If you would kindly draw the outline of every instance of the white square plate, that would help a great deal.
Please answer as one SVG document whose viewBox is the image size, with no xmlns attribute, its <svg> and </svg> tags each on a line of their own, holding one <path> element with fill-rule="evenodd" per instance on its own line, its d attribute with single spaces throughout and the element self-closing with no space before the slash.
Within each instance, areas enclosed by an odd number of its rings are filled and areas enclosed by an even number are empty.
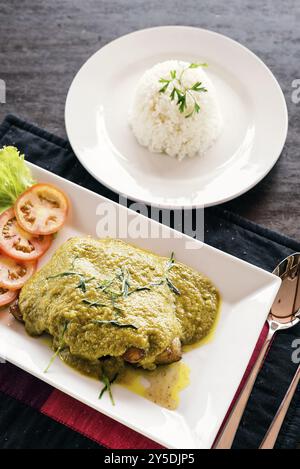
<svg viewBox="0 0 300 469">
<path fill-rule="evenodd" d="M 41 261 L 41 265 L 47 261 L 60 244 L 73 235 L 84 234 L 99 235 L 100 213 L 107 211 L 112 231 L 109 235 L 116 236 L 113 227 L 117 225 L 123 229 L 127 241 L 167 257 L 173 250 L 178 260 L 200 271 L 212 279 L 222 295 L 221 315 L 214 339 L 210 343 L 184 354 L 183 360 L 191 368 L 190 384 L 181 394 L 180 404 L 176 411 L 167 410 L 141 397 L 118 385 L 114 386 L 115 407 L 106 395 L 99 401 L 99 383 L 87 377 L 81 376 L 57 359 L 46 375 L 43 371 L 52 354 L 42 339 L 32 339 L 25 332 L 23 325 L 14 320 L 7 312 L 0 315 L 0 354 L 3 358 L 78 400 L 156 441 L 169 448 L 210 448 L 240 382 L 270 308 L 280 285 L 280 279 L 271 274 L 204 244 L 190 238 L 133 212 L 79 186 L 69 182 L 35 166 L 30 165 L 37 181 L 55 183 L 70 196 L 72 207 L 72 211 L 67 224 L 57 237 L 46 256 Z M 126 234 L 131 221 L 138 217 L 144 233 L 161 231 L 159 237 L 153 238 L 149 235 L 143 239 L 134 239 Z M 120 221 L 112 223 L 114 217 Z"/>
</svg>

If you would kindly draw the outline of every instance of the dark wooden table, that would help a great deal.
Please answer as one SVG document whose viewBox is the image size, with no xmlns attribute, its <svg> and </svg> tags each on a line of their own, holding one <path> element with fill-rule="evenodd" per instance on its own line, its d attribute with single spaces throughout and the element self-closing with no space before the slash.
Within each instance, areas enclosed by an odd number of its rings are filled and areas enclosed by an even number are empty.
<svg viewBox="0 0 300 469">
<path fill-rule="evenodd" d="M 38 0 L 0 0 L 0 79 L 5 80 L 7 88 L 7 103 L 0 105 L 0 120 L 10 111 L 61 136 L 65 136 L 64 115 L 65 98 L 72 79 L 79 68 L 89 56 L 105 44 L 123 34 L 142 28 L 156 25 L 179 24 L 203 27 L 223 33 L 239 41 L 261 57 L 276 76 L 284 92 L 289 112 L 289 130 L 286 144 L 280 159 L 268 176 L 257 186 L 245 195 L 228 204 L 231 209 L 248 218 L 277 231 L 296 238 L 300 238 L 300 207 L 299 158 L 300 136 L 300 105 L 292 102 L 292 82 L 300 76 L 299 64 L 300 54 L 300 3 L 296 0 L 248 0 L 205 0 L 163 0 L 54 0 L 42 2 Z M 253 81 L 253 88 L 260 84 Z"/>
</svg>

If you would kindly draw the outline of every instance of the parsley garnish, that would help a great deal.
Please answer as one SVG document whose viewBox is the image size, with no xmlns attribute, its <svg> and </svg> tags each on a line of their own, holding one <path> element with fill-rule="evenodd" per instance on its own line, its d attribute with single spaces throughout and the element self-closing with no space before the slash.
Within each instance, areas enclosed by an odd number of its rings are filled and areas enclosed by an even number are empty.
<svg viewBox="0 0 300 469">
<path fill-rule="evenodd" d="M 202 82 L 197 81 L 193 85 L 189 87 L 185 87 L 183 83 L 183 76 L 187 69 L 194 69 L 200 67 L 206 67 L 208 64 L 200 63 L 191 63 L 189 66 L 183 69 L 179 76 L 177 76 L 177 70 L 170 70 L 170 78 L 160 78 L 159 82 L 163 85 L 159 90 L 160 93 L 166 93 L 169 88 L 170 92 L 169 96 L 172 102 L 176 99 L 176 104 L 180 112 L 183 113 L 187 110 L 188 106 L 188 99 L 193 102 L 193 107 L 192 111 L 185 115 L 185 118 L 188 118 L 195 114 L 199 113 L 200 107 L 193 93 L 207 92 L 207 90 L 203 85 L 202 87 Z"/>
</svg>

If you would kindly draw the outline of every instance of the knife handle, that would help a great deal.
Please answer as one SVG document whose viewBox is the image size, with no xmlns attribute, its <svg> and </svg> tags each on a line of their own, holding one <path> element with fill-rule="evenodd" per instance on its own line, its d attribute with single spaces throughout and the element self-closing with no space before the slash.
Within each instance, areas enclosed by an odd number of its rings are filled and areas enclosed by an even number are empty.
<svg viewBox="0 0 300 469">
<path fill-rule="evenodd" d="M 263 362 L 269 346 L 275 331 L 269 328 L 269 332 L 258 357 L 240 395 L 239 395 L 223 428 L 213 447 L 215 449 L 230 449 L 234 440 L 240 422 L 248 401 L 255 382 Z"/>
<path fill-rule="evenodd" d="M 275 444 L 282 425 L 288 410 L 291 402 L 296 390 L 299 383 L 300 377 L 300 365 L 296 372 L 287 392 L 281 403 L 281 404 L 267 432 L 260 446 L 260 449 L 272 449 Z"/>
</svg>

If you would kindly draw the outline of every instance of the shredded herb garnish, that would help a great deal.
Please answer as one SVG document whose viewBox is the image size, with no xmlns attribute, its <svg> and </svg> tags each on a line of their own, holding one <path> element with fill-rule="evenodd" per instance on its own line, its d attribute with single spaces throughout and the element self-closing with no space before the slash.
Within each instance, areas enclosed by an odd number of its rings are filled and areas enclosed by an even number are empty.
<svg viewBox="0 0 300 469">
<path fill-rule="evenodd" d="M 181 294 L 179 290 L 177 288 L 171 281 L 167 276 L 166 278 L 166 282 L 171 291 L 173 291 L 176 295 L 180 295 Z"/>
<path fill-rule="evenodd" d="M 108 324 L 121 328 L 127 328 L 138 329 L 138 327 L 132 324 L 124 324 L 117 322 L 119 321 L 113 320 L 99 320 L 95 319 L 95 320 L 91 321 L 96 324 Z"/>
<path fill-rule="evenodd" d="M 72 265 L 73 270 L 75 265 L 76 260 L 80 257 L 77 255 L 73 258 Z"/>
<path fill-rule="evenodd" d="M 86 300 L 88 299 L 84 299 L 83 298 L 82 303 L 89 305 L 91 307 L 109 307 L 109 305 L 107 304 L 102 303 L 95 301 L 94 302 L 92 301 Z"/>
<path fill-rule="evenodd" d="M 86 290 L 86 282 L 83 277 L 80 277 L 79 283 L 78 284 L 76 288 L 78 288 L 82 290 L 82 292 L 84 292 L 85 294 Z"/>
<path fill-rule="evenodd" d="M 174 252 L 172 252 L 170 257 L 166 264 L 166 272 L 164 277 L 155 281 L 152 282 L 145 286 L 138 287 L 131 291 L 127 291 L 127 296 L 128 296 L 136 292 L 143 291 L 150 291 L 152 286 L 153 287 L 163 285 L 165 282 L 171 291 L 177 295 L 181 294 L 179 290 L 172 282 L 169 278 L 167 274 L 173 267 L 175 263 L 175 259 Z"/>
<path fill-rule="evenodd" d="M 165 280 L 167 285 L 170 289 L 171 291 L 177 295 L 179 295 L 181 294 L 179 290 L 172 282 L 169 278 L 167 274 L 166 273 Z M 173 268 L 175 263 L 175 259 L 174 252 L 172 252 L 170 258 L 167 263 L 166 266 L 166 272 L 168 272 Z"/>
<path fill-rule="evenodd" d="M 44 373 L 47 373 L 51 365 L 52 365 L 56 358 L 64 347 L 64 336 L 68 326 L 69 322 L 66 322 L 64 326 L 60 340 L 59 346 L 58 347 L 54 354 L 52 356 L 47 366 L 44 371 Z"/>
<path fill-rule="evenodd" d="M 172 252 L 170 258 L 167 263 L 167 271 L 171 270 L 171 269 L 174 265 L 175 261 L 174 252 Z"/>
<path fill-rule="evenodd" d="M 76 272 L 71 271 L 67 271 L 65 272 L 59 273 L 55 275 L 50 276 L 45 279 L 49 280 L 47 279 L 53 279 L 61 277 L 71 276 L 76 275 L 80 276 L 83 274 Z"/>
<path fill-rule="evenodd" d="M 132 290 L 128 292 L 128 296 L 136 292 L 144 291 L 148 291 L 152 289 L 151 288 L 147 286 L 142 286 L 144 287 L 140 286 L 142 287 L 138 287 L 133 290 Z"/>
<path fill-rule="evenodd" d="M 62 277 L 73 276 L 79 276 L 79 282 L 76 288 L 79 288 L 84 294 L 86 291 L 86 284 L 91 281 L 94 280 L 95 277 L 91 277 L 87 279 L 85 277 L 82 273 L 74 271 L 65 271 L 67 272 L 58 273 L 58 274 L 47 277 L 47 281 L 49 279 L 53 279 Z"/>
<path fill-rule="evenodd" d="M 86 279 L 82 276 L 80 276 L 80 279 L 79 283 L 76 288 L 77 288 L 81 289 L 83 293 L 86 293 L 86 288 L 87 290 L 86 284 L 95 279 L 95 277 L 92 277 L 88 279 Z"/>
<path fill-rule="evenodd" d="M 126 298 L 128 295 L 129 290 L 130 286 L 129 278 L 129 274 L 126 268 L 121 268 L 120 274 L 118 276 L 122 283 L 121 288 L 121 294 Z"/>
<path fill-rule="evenodd" d="M 102 284 L 98 285 L 98 287 L 95 287 L 98 289 L 104 292 L 105 291 L 110 287 L 115 280 L 116 278 L 116 276 L 114 277 L 113 278 L 109 280 L 105 280 Z"/>
<path fill-rule="evenodd" d="M 118 375 L 118 373 L 117 372 L 111 381 L 110 381 L 108 377 L 103 373 L 101 379 L 104 384 L 104 386 L 101 390 L 99 395 L 99 399 L 101 399 L 104 393 L 107 391 L 109 395 L 112 405 L 115 405 L 115 403 L 112 392 L 111 388 L 111 384 L 117 379 Z"/>
<path fill-rule="evenodd" d="M 150 286 L 159 286 L 163 284 L 164 284 L 165 279 L 161 279 L 154 282 L 152 282 L 151 281 Z"/>
<path fill-rule="evenodd" d="M 193 93 L 206 92 L 208 91 L 203 85 L 202 87 L 202 82 L 197 81 L 190 87 L 185 87 L 183 83 L 183 76 L 187 69 L 194 69 L 200 67 L 206 67 L 208 64 L 195 63 L 191 63 L 189 66 L 183 69 L 179 76 L 177 76 L 177 70 L 171 70 L 169 79 L 164 78 L 160 78 L 159 82 L 163 85 L 158 92 L 162 93 L 166 93 L 168 89 L 171 89 L 169 96 L 172 101 L 177 100 L 176 104 L 180 112 L 183 113 L 187 110 L 188 106 L 188 99 L 193 102 L 193 107 L 192 111 L 185 115 L 185 118 L 189 118 L 195 113 L 199 113 L 200 107 Z"/>
<path fill-rule="evenodd" d="M 124 311 L 122 308 L 117 305 L 116 304 L 116 299 L 120 297 L 121 295 L 121 294 L 109 291 L 110 295 L 111 304 L 114 310 L 118 313 Z"/>
</svg>

